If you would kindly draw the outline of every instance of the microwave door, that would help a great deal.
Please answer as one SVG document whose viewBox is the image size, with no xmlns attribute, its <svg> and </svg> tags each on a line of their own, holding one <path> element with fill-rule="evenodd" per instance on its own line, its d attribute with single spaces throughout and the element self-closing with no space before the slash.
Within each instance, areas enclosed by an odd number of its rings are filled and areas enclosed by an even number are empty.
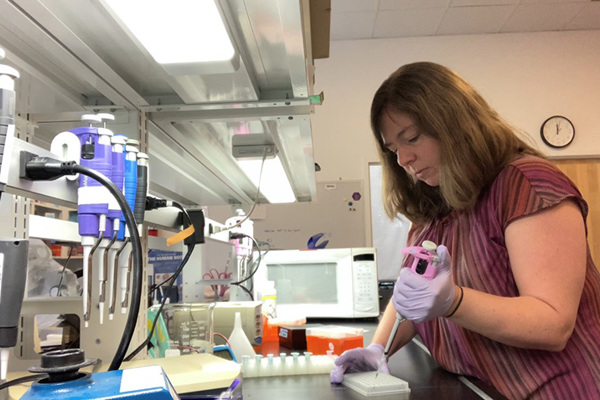
<svg viewBox="0 0 600 400">
<path fill-rule="evenodd" d="M 315 261 L 305 263 L 267 264 L 267 279 L 275 282 L 275 287 L 277 291 L 277 315 L 285 318 L 285 314 L 304 315 L 308 318 L 353 318 L 352 279 L 352 267 L 350 262 Z"/>
</svg>

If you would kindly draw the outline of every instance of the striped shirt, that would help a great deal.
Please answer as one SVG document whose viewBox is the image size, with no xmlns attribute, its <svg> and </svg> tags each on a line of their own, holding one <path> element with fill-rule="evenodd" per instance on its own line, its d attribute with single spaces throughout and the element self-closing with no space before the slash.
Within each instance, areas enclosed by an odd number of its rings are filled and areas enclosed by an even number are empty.
<svg viewBox="0 0 600 400">
<path fill-rule="evenodd" d="M 439 318 L 415 325 L 424 343 L 440 366 L 447 370 L 458 374 L 472 376 L 490 384 L 510 399 L 600 399 L 600 275 L 592 260 L 588 247 L 586 278 L 574 331 L 564 350 L 559 352 L 525 349 L 505 345 L 463 328 L 444 318 Z M 501 171 L 488 190 L 481 195 L 475 207 L 469 212 L 454 212 L 443 218 L 411 230 L 408 243 L 412 245 L 428 240 L 447 246 L 452 259 L 452 271 L 456 284 L 498 296 L 515 297 L 519 295 L 512 272 L 504 237 L 505 228 L 514 220 L 555 205 L 566 199 L 574 199 L 586 220 L 588 208 L 579 191 L 568 178 L 549 162 L 533 156 L 524 156 L 514 161 Z"/>
</svg>

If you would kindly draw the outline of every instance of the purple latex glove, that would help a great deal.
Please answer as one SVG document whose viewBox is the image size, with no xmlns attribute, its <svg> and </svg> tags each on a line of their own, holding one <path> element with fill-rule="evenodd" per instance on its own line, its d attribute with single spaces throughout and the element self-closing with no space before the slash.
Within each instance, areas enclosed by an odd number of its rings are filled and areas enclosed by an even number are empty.
<svg viewBox="0 0 600 400">
<path fill-rule="evenodd" d="M 437 247 L 437 254 L 440 259 L 434 279 L 429 280 L 411 271 L 410 268 L 402 268 L 398 279 L 394 288 L 393 303 L 398 313 L 408 319 L 418 323 L 431 319 L 447 315 L 452 304 L 455 298 L 455 285 L 452 278 L 451 267 L 451 259 L 445 246 L 441 245 Z"/>
<path fill-rule="evenodd" d="M 372 344 L 365 348 L 357 348 L 345 351 L 342 355 L 335 360 L 335 364 L 330 374 L 330 379 L 331 383 L 342 383 L 344 373 L 353 373 L 379 370 L 384 373 L 389 374 L 389 369 L 385 360 L 381 363 L 382 358 L 384 351 L 384 346 L 377 344 Z"/>
</svg>

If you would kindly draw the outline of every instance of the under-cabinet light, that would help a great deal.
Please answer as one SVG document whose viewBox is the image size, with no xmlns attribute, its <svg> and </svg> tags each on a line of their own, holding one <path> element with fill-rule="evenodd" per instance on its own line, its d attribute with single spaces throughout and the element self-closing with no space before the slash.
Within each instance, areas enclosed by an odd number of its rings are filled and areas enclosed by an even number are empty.
<svg viewBox="0 0 600 400">
<path fill-rule="evenodd" d="M 279 157 L 277 156 L 273 158 L 265 159 L 262 174 L 262 178 L 260 181 L 260 191 L 270 203 L 289 203 L 297 201 Z M 246 160 L 240 159 L 236 162 L 253 183 L 258 188 L 259 182 L 262 159 L 248 159 Z"/>
<path fill-rule="evenodd" d="M 234 47 L 216 0 L 171 0 L 167 1 L 151 0 L 104 0 L 109 7 L 159 64 L 171 75 L 203 74 L 233 72 L 239 68 L 239 56 Z"/>
<path fill-rule="evenodd" d="M 234 136 L 232 142 L 233 145 L 232 152 L 239 166 L 242 170 L 270 203 L 288 203 L 295 202 L 296 198 L 287 175 L 277 152 L 276 146 L 272 142 L 269 136 L 264 134 L 240 134 Z M 261 167 L 262 169 L 262 179 L 261 176 Z"/>
</svg>

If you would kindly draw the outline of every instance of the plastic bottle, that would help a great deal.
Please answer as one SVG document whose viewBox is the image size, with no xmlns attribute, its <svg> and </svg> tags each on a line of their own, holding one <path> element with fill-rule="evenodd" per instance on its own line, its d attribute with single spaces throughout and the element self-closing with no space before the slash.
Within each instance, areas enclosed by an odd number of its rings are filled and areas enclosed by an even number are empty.
<svg viewBox="0 0 600 400">
<path fill-rule="evenodd" d="M 266 281 L 261 291 L 262 309 L 262 313 L 269 318 L 276 318 L 276 304 L 277 292 L 275 286 L 275 282 L 271 281 Z"/>
<path fill-rule="evenodd" d="M 234 327 L 230 335 L 229 340 L 230 345 L 233 352 L 237 360 L 242 360 L 244 355 L 251 356 L 249 357 L 254 358 L 256 354 L 253 348 L 242 327 L 241 316 L 239 312 L 235 312 Z"/>
</svg>

